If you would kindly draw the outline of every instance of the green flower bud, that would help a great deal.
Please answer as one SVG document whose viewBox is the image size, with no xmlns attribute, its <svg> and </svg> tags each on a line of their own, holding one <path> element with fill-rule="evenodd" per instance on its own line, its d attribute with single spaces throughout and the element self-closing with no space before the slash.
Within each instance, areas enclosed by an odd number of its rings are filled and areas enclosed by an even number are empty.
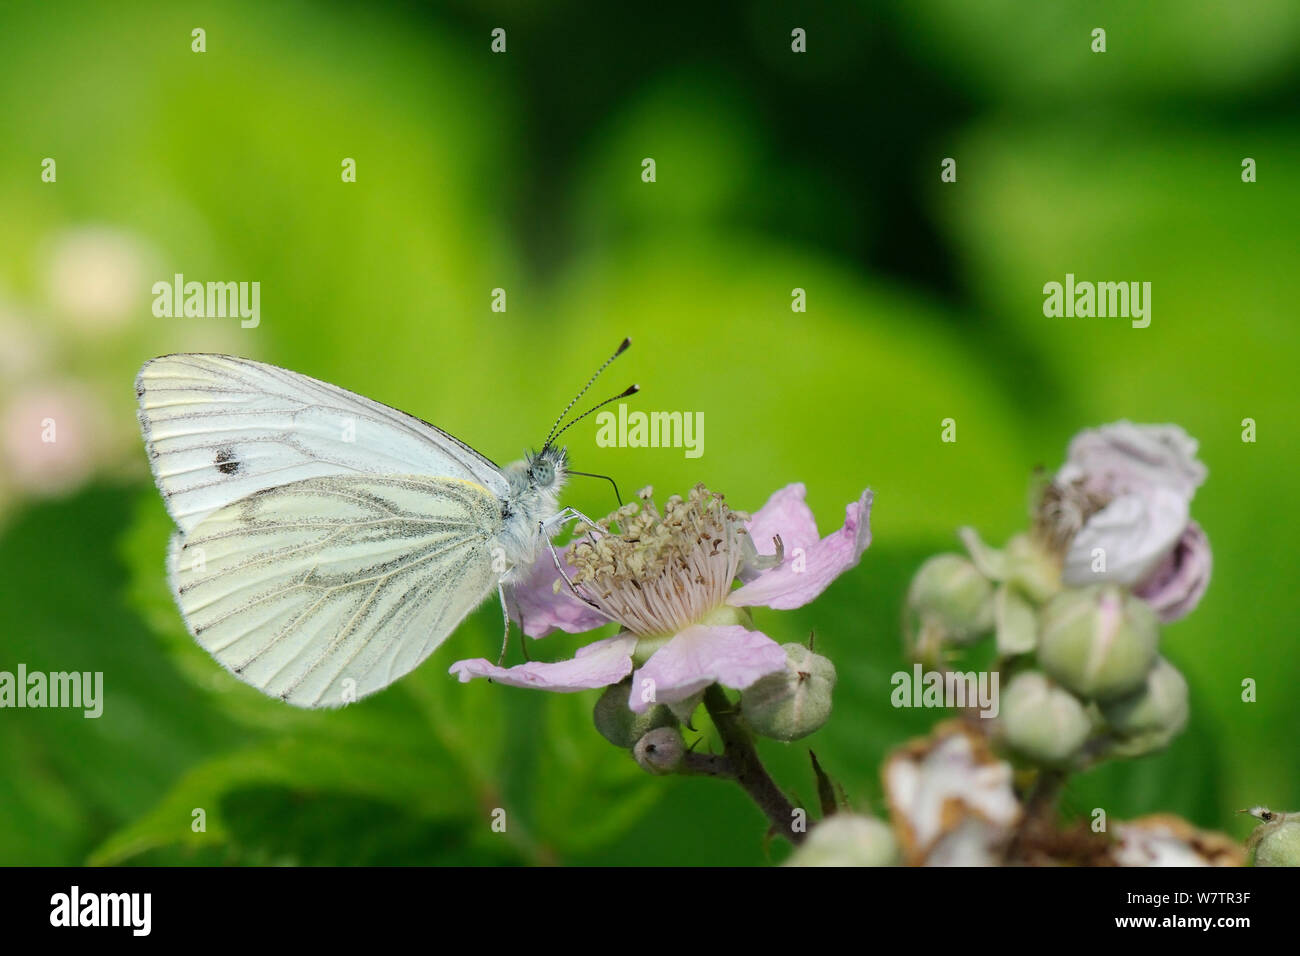
<svg viewBox="0 0 1300 956">
<path fill-rule="evenodd" d="M 675 727 L 661 727 L 651 731 L 638 740 L 633 748 L 633 755 L 639 765 L 648 772 L 654 775 L 665 775 L 677 772 L 685 761 L 686 749 L 681 732 Z"/>
<path fill-rule="evenodd" d="M 836 672 L 832 662 L 801 644 L 791 643 L 783 645 L 787 657 L 786 670 L 761 678 L 741 692 L 741 712 L 748 725 L 759 735 L 791 742 L 813 733 L 825 724 L 831 712 L 832 691 L 836 681 Z"/>
<path fill-rule="evenodd" d="M 999 656 L 1007 657 L 1031 652 L 1037 647 L 1038 616 L 1036 610 L 1015 587 L 1003 585 L 997 588 L 994 602 L 996 629 L 996 645 Z"/>
<path fill-rule="evenodd" d="M 822 867 L 891 866 L 899 863 L 899 848 L 891 828 L 880 820 L 870 817 L 852 814 L 835 814 L 814 826 L 803 843 L 783 865 L 801 867 Z"/>
<path fill-rule="evenodd" d="M 636 714 L 629 708 L 630 680 L 626 680 L 621 683 L 607 687 L 595 705 L 593 717 L 596 728 L 609 742 L 621 748 L 630 749 L 643 737 L 653 729 L 676 726 L 678 720 L 667 707 L 662 705 L 651 706 L 643 714 Z"/>
<path fill-rule="evenodd" d="M 1080 749 L 1091 733 L 1092 722 L 1083 703 L 1062 687 L 1056 685 L 1043 674 L 1034 670 L 1017 674 L 1001 694 L 999 728 L 1002 739 L 1011 749 L 1036 762 L 1053 766 L 1066 764 Z"/>
<path fill-rule="evenodd" d="M 1255 845 L 1254 866 L 1273 867 L 1277 866 L 1290 867 L 1300 866 L 1300 819 L 1283 819 L 1282 821 L 1257 828 L 1262 832 Z"/>
<path fill-rule="evenodd" d="M 1136 691 L 1142 686 L 1155 660 L 1159 633 L 1157 618 L 1148 605 L 1117 585 L 1102 584 L 1080 589 L 1063 591 L 1049 601 L 1042 611 L 1038 656 L 1042 668 L 1051 677 L 1079 696 L 1090 699 L 1107 700 Z"/>
<path fill-rule="evenodd" d="M 1039 602 L 1046 601 L 1061 590 L 1061 560 L 1044 548 L 1035 538 L 1025 533 L 1014 537 L 1008 542 L 1005 550 L 1007 563 L 1007 582 L 1017 587 L 1027 595 Z"/>
<path fill-rule="evenodd" d="M 992 631 L 994 626 L 993 585 L 970 560 L 956 554 L 941 554 L 928 559 L 915 574 L 907 597 L 913 648 L 923 657 L 938 649 L 936 645 L 969 643 Z"/>
<path fill-rule="evenodd" d="M 1011 538 L 1002 550 L 989 547 L 972 527 L 959 529 L 958 533 L 977 569 L 991 580 L 1012 586 L 1038 604 L 1044 602 L 1061 590 L 1061 562 L 1059 557 L 1031 535 L 1021 534 Z"/>
<path fill-rule="evenodd" d="M 1188 686 L 1182 674 L 1164 658 L 1159 658 L 1148 674 L 1142 687 L 1133 693 L 1100 704 L 1100 709 L 1109 726 L 1122 738 L 1108 748 L 1108 753 L 1124 757 L 1137 757 L 1161 749 L 1183 730 L 1188 718 Z"/>
</svg>

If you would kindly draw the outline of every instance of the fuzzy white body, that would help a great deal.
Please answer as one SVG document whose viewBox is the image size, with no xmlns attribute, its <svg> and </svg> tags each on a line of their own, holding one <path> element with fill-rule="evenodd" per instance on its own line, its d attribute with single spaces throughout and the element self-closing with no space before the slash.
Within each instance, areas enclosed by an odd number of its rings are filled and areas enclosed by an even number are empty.
<svg viewBox="0 0 1300 956">
<path fill-rule="evenodd" d="M 559 512 L 558 496 L 566 477 L 565 450 L 548 447 L 524 460 L 513 463 L 503 470 L 511 489 L 503 513 L 503 526 L 495 541 L 503 551 L 507 568 L 502 581 L 508 585 L 532 567 L 549 539 L 553 524 Z"/>
</svg>

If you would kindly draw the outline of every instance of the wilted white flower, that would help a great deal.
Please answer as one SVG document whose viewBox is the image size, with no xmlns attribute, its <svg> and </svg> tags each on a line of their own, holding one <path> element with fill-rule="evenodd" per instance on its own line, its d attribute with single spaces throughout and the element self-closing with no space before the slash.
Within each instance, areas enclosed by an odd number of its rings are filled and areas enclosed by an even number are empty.
<svg viewBox="0 0 1300 956">
<path fill-rule="evenodd" d="M 994 755 L 983 737 L 954 721 L 938 726 L 934 736 L 909 743 L 889 756 L 883 770 L 884 787 L 896 833 L 900 838 L 906 862 L 913 865 L 946 866 L 996 866 L 1023 812 L 1012 787 L 1012 767 Z"/>
<path fill-rule="evenodd" d="M 1116 823 L 1113 829 L 1117 842 L 1111 854 L 1116 865 L 1133 867 L 1240 866 L 1244 861 L 1244 854 L 1240 846 L 1224 834 L 1199 830 L 1181 818 L 1171 814 L 1153 814 L 1133 821 Z"/>
</svg>

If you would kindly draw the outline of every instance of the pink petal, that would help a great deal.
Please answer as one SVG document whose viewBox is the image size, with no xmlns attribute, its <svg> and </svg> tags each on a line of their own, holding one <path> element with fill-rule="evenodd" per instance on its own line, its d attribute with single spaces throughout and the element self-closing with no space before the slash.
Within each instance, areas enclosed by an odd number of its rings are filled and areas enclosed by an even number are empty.
<svg viewBox="0 0 1300 956">
<path fill-rule="evenodd" d="M 607 686 L 619 682 L 633 670 L 631 657 L 638 639 L 633 635 L 621 634 L 585 646 L 577 651 L 573 659 L 553 663 L 531 662 L 507 668 L 497 666 L 483 658 L 458 661 L 451 666 L 449 672 L 458 675 L 462 684 L 476 677 L 485 677 L 510 686 L 540 689 L 563 693 Z"/>
<path fill-rule="evenodd" d="M 780 566 L 761 572 L 752 580 L 730 594 L 727 603 L 736 606 L 764 605 L 776 609 L 791 609 L 803 606 L 819 596 L 834 579 L 857 564 L 871 541 L 870 515 L 873 493 L 868 489 L 863 492 L 861 498 L 847 506 L 844 526 L 839 530 L 805 547 L 800 555 L 787 545 L 785 559 Z"/>
<path fill-rule="evenodd" d="M 792 483 L 775 492 L 761 509 L 754 514 L 747 526 L 748 534 L 760 555 L 775 554 L 774 536 L 780 535 L 785 555 L 790 556 L 797 547 L 806 551 L 819 541 L 819 536 L 814 517 L 805 500 L 806 489 L 804 483 Z M 761 573 L 756 569 L 742 568 L 741 579 L 748 582 Z"/>
<path fill-rule="evenodd" d="M 1208 586 L 1212 563 L 1211 551 L 1206 535 L 1196 522 L 1191 521 L 1172 551 L 1147 579 L 1135 589 L 1135 593 L 1153 607 L 1163 622 L 1167 623 L 1183 617 L 1196 607 Z"/>
<path fill-rule="evenodd" d="M 1176 545 L 1188 524 L 1188 500 L 1176 492 L 1164 487 L 1154 486 L 1144 491 L 1121 495 L 1091 516 L 1071 540 L 1064 560 L 1062 579 L 1068 586 L 1079 587 L 1105 580 L 1131 586 L 1148 577 Z M 1094 562 L 1099 553 L 1104 557 L 1104 571 L 1094 571 Z"/>
<path fill-rule="evenodd" d="M 737 689 L 745 688 L 764 676 L 782 670 L 786 663 L 786 655 L 781 646 L 763 634 L 737 625 L 719 626 L 692 625 L 683 630 L 652 655 L 633 677 L 629 706 L 634 712 L 641 713 L 653 703 L 669 704 L 689 698 L 716 682 Z M 647 688 L 653 688 L 653 700 L 642 699 Z"/>
<path fill-rule="evenodd" d="M 541 638 L 557 630 L 579 634 L 610 622 L 607 617 L 593 609 L 574 594 L 560 576 L 549 548 L 543 548 L 538 558 L 522 578 L 507 588 L 510 618 L 520 623 L 525 633 L 534 638 Z M 563 565 L 568 548 L 559 551 L 559 560 Z M 555 588 L 556 580 L 560 582 L 558 592 Z"/>
<path fill-rule="evenodd" d="M 1082 479 L 1096 490 L 1112 497 L 1156 487 L 1167 488 L 1190 501 L 1196 490 L 1206 479 L 1207 469 L 1196 457 L 1198 443 L 1179 426 L 1170 424 L 1153 425 L 1137 424 L 1123 420 L 1080 432 L 1070 442 L 1067 461 L 1058 474 L 1058 479 L 1068 481 Z"/>
</svg>

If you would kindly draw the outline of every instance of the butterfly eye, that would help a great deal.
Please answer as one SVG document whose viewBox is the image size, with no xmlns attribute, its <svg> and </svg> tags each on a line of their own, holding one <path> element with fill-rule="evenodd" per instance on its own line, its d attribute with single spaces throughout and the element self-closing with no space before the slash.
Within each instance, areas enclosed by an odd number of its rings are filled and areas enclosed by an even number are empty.
<svg viewBox="0 0 1300 956">
<path fill-rule="evenodd" d="M 553 465 L 549 461 L 543 460 L 539 460 L 534 465 L 532 471 L 533 477 L 536 482 L 541 485 L 550 485 L 554 480 L 555 474 Z"/>
</svg>

